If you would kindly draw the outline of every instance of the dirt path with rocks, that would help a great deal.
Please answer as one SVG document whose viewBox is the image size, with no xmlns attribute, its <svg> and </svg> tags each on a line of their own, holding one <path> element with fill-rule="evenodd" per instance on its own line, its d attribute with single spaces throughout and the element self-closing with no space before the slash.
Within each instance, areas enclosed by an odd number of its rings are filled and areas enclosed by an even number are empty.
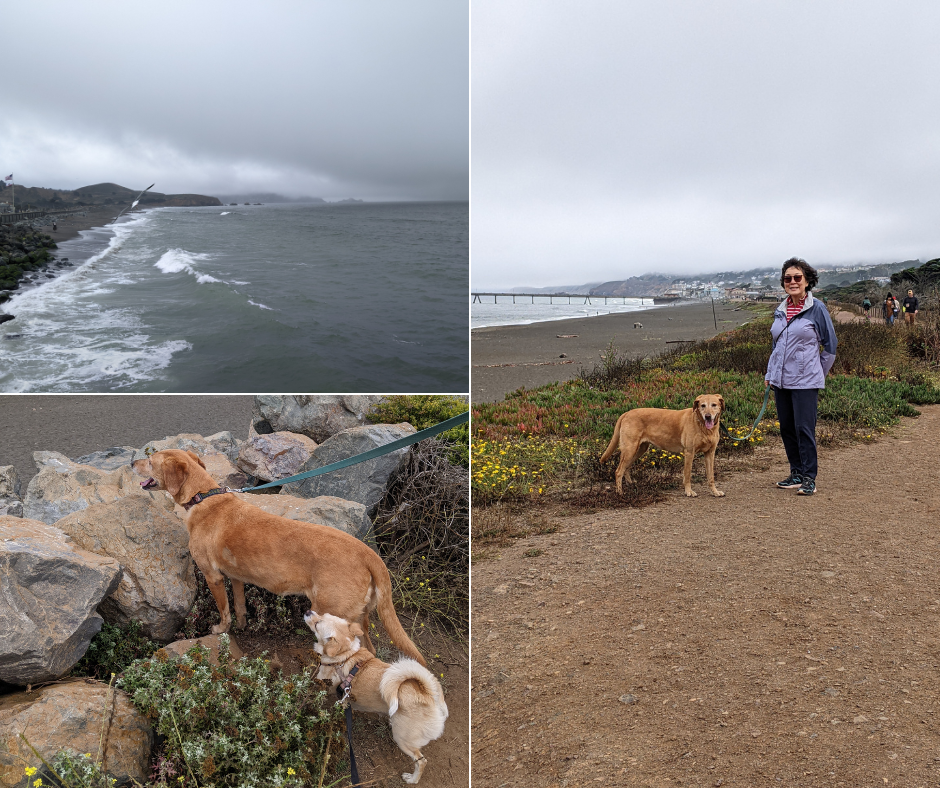
<svg viewBox="0 0 940 788">
<path fill-rule="evenodd" d="M 495 559 L 478 561 L 473 568 L 472 765 L 474 787 L 545 786 L 850 786 L 936 786 L 940 780 L 940 559 L 938 468 L 940 457 L 940 406 L 930 406 L 876 443 L 820 451 L 819 494 L 805 498 L 772 485 L 789 472 L 781 445 L 759 449 L 757 471 L 728 475 L 718 452 L 718 484 L 726 498 L 707 496 L 697 459 L 693 486 L 701 495 L 687 500 L 680 489 L 654 507 L 554 515 L 559 531 L 516 541 Z"/>
</svg>

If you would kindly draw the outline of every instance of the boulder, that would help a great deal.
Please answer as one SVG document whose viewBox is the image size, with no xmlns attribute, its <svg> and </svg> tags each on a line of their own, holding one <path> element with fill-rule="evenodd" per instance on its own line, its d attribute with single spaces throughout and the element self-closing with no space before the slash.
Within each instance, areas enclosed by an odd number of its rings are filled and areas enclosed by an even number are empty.
<svg viewBox="0 0 940 788">
<path fill-rule="evenodd" d="M 137 450 L 133 447 L 113 447 L 76 458 L 72 461 L 77 464 L 88 465 L 102 470 L 109 471 L 119 468 L 123 465 L 129 465 L 134 457 Z"/>
<path fill-rule="evenodd" d="M 363 504 L 336 497 L 324 496 L 309 499 L 286 495 L 263 495 L 247 493 L 237 493 L 240 499 L 258 507 L 267 512 L 293 520 L 330 526 L 336 528 L 365 541 L 371 541 L 372 523 Z"/>
<path fill-rule="evenodd" d="M 98 754 L 104 713 L 110 715 L 110 723 L 106 728 L 106 742 L 103 748 L 102 767 L 121 784 L 128 784 L 133 780 L 146 785 L 154 740 L 154 732 L 148 720 L 135 709 L 127 695 L 120 690 L 110 690 L 107 684 L 79 680 L 45 687 L 32 692 L 21 692 L 0 698 L 0 785 L 22 788 L 32 784 L 23 771 L 26 765 L 42 769 L 42 763 L 19 736 L 24 734 L 32 746 L 49 762 L 60 749 L 69 748 L 80 754 L 91 753 L 94 758 Z"/>
<path fill-rule="evenodd" d="M 209 662 L 214 666 L 218 665 L 218 658 L 221 635 L 210 635 L 197 638 L 176 641 L 163 648 L 171 657 L 182 657 L 195 645 L 203 646 L 209 650 Z M 245 655 L 229 632 L 229 653 L 233 659 L 240 659 Z"/>
<path fill-rule="evenodd" d="M 371 424 L 364 414 L 372 407 L 385 399 L 381 396 L 369 395 L 287 395 L 283 396 L 256 396 L 253 406 L 250 436 L 282 431 L 304 434 L 318 443 L 322 443 L 334 434 L 353 427 Z"/>
<path fill-rule="evenodd" d="M 306 435 L 282 431 L 253 437 L 241 445 L 237 463 L 237 467 L 246 474 L 266 482 L 288 477 L 296 473 L 310 458 L 318 444 Z"/>
<path fill-rule="evenodd" d="M 228 452 L 234 451 L 234 457 L 238 456 L 238 444 L 229 432 L 222 432 L 208 438 L 195 434 L 182 434 L 151 442 L 137 452 L 134 459 L 145 457 L 148 450 L 157 451 L 168 449 L 177 449 L 193 452 L 199 456 L 209 473 L 220 486 L 227 486 L 237 489 L 248 486 L 250 481 L 247 476 L 236 468 L 229 456 Z"/>
<path fill-rule="evenodd" d="M 281 494 L 310 498 L 321 496 L 333 496 L 360 503 L 365 506 L 368 514 L 372 516 L 384 495 L 389 478 L 394 474 L 405 460 L 410 447 L 404 447 L 384 455 L 329 473 L 285 485 L 281 490 Z M 403 423 L 396 425 L 374 425 L 351 428 L 335 435 L 318 446 L 299 472 L 312 470 L 362 453 L 415 433 L 415 429 L 411 424 Z"/>
<path fill-rule="evenodd" d="M 7 498 L 14 498 L 19 499 L 21 492 L 21 484 L 19 478 L 13 465 L 0 466 L 0 497 Z"/>
<path fill-rule="evenodd" d="M 135 495 L 104 503 L 95 503 L 58 521 L 56 527 L 69 534 L 77 545 L 88 551 L 118 559 L 122 569 L 119 586 L 99 607 L 99 612 L 110 623 L 123 625 L 132 620 L 139 620 L 146 636 L 161 643 L 170 641 L 182 625 L 196 598 L 197 588 L 193 561 L 188 548 L 189 536 L 185 525 L 179 517 L 154 498 Z"/>
<path fill-rule="evenodd" d="M 12 684 L 25 685 L 58 678 L 72 668 L 83 656 L 91 640 L 101 630 L 102 618 L 95 611 L 100 602 L 117 588 L 121 572 L 119 561 L 89 552 L 76 545 L 62 530 L 38 521 L 7 516 L 0 518 L 0 670 L 0 680 Z"/>
<path fill-rule="evenodd" d="M 154 498 L 154 494 L 140 488 L 140 479 L 127 464 L 111 471 L 102 470 L 92 466 L 75 463 L 60 453 L 52 452 L 35 452 L 33 456 L 39 472 L 29 483 L 24 502 L 24 517 L 39 520 L 51 525 L 69 514 L 86 508 L 93 503 L 109 502 L 128 495 L 136 495 Z M 169 510 L 173 508 L 172 501 L 167 502 L 165 496 L 155 498 Z"/>
</svg>

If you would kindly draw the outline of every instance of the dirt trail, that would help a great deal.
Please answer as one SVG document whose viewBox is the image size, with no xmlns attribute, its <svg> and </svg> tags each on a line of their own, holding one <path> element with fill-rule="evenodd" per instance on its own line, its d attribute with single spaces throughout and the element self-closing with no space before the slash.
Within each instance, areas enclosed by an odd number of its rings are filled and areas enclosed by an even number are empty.
<svg viewBox="0 0 940 788">
<path fill-rule="evenodd" d="M 556 518 L 559 532 L 521 540 L 473 568 L 472 765 L 474 787 L 623 785 L 636 786 L 936 786 L 940 780 L 940 588 L 938 461 L 940 457 L 940 406 L 930 406 L 877 443 L 820 451 L 819 494 L 810 498 L 772 487 L 788 470 L 781 445 L 768 451 L 768 470 L 727 476 L 719 451 L 718 486 L 728 494 L 719 500 L 707 495 L 700 474 L 692 480 L 699 497 L 687 500 L 680 491 L 655 507 Z"/>
</svg>

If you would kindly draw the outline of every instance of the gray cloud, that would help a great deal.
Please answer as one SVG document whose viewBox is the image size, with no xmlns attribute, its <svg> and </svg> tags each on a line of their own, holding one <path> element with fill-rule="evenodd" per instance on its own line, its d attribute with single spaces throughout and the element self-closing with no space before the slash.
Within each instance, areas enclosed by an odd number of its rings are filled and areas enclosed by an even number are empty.
<svg viewBox="0 0 940 788">
<path fill-rule="evenodd" d="M 480 0 L 472 6 L 473 112 L 473 281 L 475 286 L 545 285 L 624 277 L 652 271 L 689 272 L 776 264 L 794 254 L 816 262 L 895 260 L 940 255 L 936 182 L 940 169 L 940 142 L 935 131 L 940 114 L 940 58 L 933 40 L 940 8 L 929 2 L 685 2 L 584 3 Z"/>
<path fill-rule="evenodd" d="M 155 4 L 46 2 L 5 8 L 3 113 L 0 119 L 0 166 L 23 184 L 71 188 L 105 180 L 129 186 L 156 181 L 159 192 L 277 191 L 292 195 L 378 199 L 466 199 L 468 191 L 468 17 L 466 4 L 426 1 L 386 4 L 359 2 L 163 2 Z"/>
</svg>

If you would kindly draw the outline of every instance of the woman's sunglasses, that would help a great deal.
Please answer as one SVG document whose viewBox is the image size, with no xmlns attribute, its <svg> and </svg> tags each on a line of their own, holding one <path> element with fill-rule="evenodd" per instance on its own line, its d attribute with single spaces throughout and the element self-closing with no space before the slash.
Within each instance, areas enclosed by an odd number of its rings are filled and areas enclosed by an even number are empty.
<svg viewBox="0 0 940 788">
<path fill-rule="evenodd" d="M 797 275 L 788 275 L 784 276 L 784 282 L 787 283 L 795 282 L 798 283 L 804 279 L 802 273 Z"/>
</svg>

